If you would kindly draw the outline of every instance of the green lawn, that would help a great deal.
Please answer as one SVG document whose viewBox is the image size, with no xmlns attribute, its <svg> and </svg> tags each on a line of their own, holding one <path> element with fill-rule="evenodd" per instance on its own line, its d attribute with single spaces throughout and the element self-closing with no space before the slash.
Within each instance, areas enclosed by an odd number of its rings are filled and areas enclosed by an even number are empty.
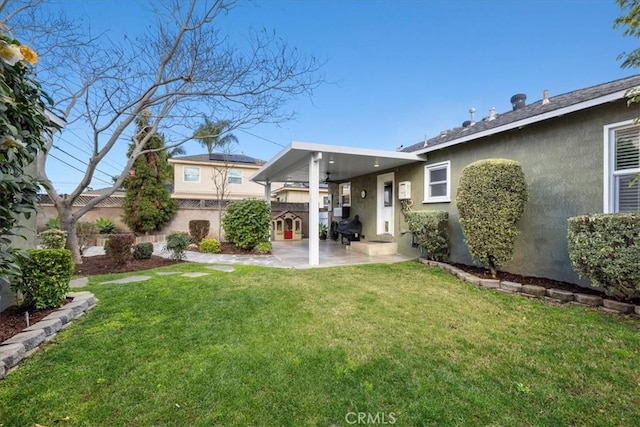
<svg viewBox="0 0 640 427">
<path fill-rule="evenodd" d="M 166 268 L 173 271 L 209 271 L 206 277 L 155 276 L 149 282 L 103 285 L 97 283 L 122 275 L 94 277 L 89 288 L 100 300 L 100 304 L 0 383 L 0 426 L 63 426 L 208 426 L 212 425 L 293 426 L 361 425 L 366 421 L 389 425 L 550 426 L 574 425 L 631 426 L 640 425 L 640 321 L 575 306 L 548 306 L 540 302 L 478 289 L 443 272 L 417 263 L 295 270 L 237 267 L 234 273 L 217 272 L 192 263 Z"/>
</svg>

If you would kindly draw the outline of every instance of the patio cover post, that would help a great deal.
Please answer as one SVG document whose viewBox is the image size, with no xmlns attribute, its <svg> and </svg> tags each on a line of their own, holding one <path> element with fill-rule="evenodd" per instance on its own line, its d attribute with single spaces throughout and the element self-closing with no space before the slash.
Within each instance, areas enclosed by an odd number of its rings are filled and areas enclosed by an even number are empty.
<svg viewBox="0 0 640 427">
<path fill-rule="evenodd" d="M 315 152 L 310 155 L 309 172 L 309 258 L 309 265 L 314 266 L 319 264 L 319 208 L 319 199 L 320 161 L 322 158 L 322 152 Z"/>
<path fill-rule="evenodd" d="M 264 185 L 264 193 L 265 201 L 269 204 L 270 204 L 271 198 L 271 184 L 270 182 L 266 182 Z"/>
</svg>

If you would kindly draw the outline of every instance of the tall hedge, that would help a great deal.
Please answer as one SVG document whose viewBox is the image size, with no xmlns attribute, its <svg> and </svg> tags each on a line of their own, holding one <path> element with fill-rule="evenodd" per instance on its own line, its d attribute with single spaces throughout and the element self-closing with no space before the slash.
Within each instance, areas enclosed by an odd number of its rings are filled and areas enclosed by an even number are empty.
<svg viewBox="0 0 640 427">
<path fill-rule="evenodd" d="M 250 250 L 260 243 L 270 241 L 270 228 L 272 216 L 270 206 L 263 201 L 254 199 L 246 199 L 244 200 L 231 202 L 227 207 L 227 211 L 223 218 L 223 225 L 227 241 L 242 249 Z"/>
<path fill-rule="evenodd" d="M 581 277 L 591 279 L 592 284 L 597 287 L 601 286 L 608 295 L 627 300 L 634 298 L 640 298 L 640 214 L 607 214 L 587 215 L 568 218 L 568 244 L 569 254 L 573 267 Z"/>
<path fill-rule="evenodd" d="M 12 288 L 21 293 L 24 299 L 23 305 L 28 308 L 42 309 L 58 307 L 64 302 L 66 293 L 70 291 L 69 284 L 74 271 L 74 265 L 71 251 L 64 249 L 31 249 L 27 251 L 27 256 L 19 256 L 19 262 L 23 273 L 22 278 L 12 283 Z"/>
<path fill-rule="evenodd" d="M 449 253 L 448 220 L 448 212 L 439 210 L 431 211 L 413 211 L 408 213 L 407 217 L 409 228 L 418 244 L 426 253 L 428 259 L 439 261 L 446 261 L 448 257 Z"/>
<path fill-rule="evenodd" d="M 457 192 L 456 201 L 460 222 L 469 251 L 474 259 L 488 268 L 495 277 L 497 269 L 512 259 L 515 241 L 519 232 L 516 225 L 523 215 L 528 198 L 525 176 L 519 163 L 509 159 L 484 159 L 464 167 Z"/>
</svg>

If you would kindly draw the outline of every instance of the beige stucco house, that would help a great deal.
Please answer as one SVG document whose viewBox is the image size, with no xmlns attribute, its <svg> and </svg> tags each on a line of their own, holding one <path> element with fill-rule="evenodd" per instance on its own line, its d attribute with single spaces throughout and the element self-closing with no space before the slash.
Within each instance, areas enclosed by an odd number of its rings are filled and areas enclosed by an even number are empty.
<svg viewBox="0 0 640 427">
<path fill-rule="evenodd" d="M 207 154 L 177 157 L 168 160 L 174 170 L 173 198 L 184 199 L 212 199 L 239 200 L 249 198 L 265 198 L 265 187 L 255 182 L 250 181 L 249 177 L 263 166 L 265 162 L 255 158 L 241 154 L 212 153 Z M 271 190 L 281 187 L 283 183 L 275 183 Z"/>
<path fill-rule="evenodd" d="M 276 202 L 287 203 L 309 203 L 309 186 L 304 183 L 285 183 L 283 186 L 272 191 L 272 200 Z M 318 205 L 318 209 L 326 209 L 331 205 L 328 190 L 328 185 L 325 184 L 320 186 L 319 192 Z"/>
</svg>

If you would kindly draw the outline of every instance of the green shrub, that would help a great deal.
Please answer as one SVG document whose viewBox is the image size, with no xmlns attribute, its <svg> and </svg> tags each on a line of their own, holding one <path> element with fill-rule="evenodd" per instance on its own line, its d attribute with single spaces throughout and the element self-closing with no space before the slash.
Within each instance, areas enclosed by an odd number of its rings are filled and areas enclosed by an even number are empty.
<svg viewBox="0 0 640 427">
<path fill-rule="evenodd" d="M 209 233 L 210 229 L 210 222 L 207 220 L 190 220 L 189 223 L 189 230 L 193 243 L 198 244 L 205 238 L 206 238 Z"/>
<path fill-rule="evenodd" d="M 80 254 L 83 254 L 85 249 L 93 244 L 94 240 L 94 236 L 97 230 L 95 224 L 90 222 L 78 222 L 76 225 L 76 233 L 77 235 Z"/>
<path fill-rule="evenodd" d="M 44 227 L 48 230 L 55 229 L 60 230 L 61 228 L 61 221 L 59 217 L 54 217 L 56 218 L 49 218 L 46 222 Z"/>
<path fill-rule="evenodd" d="M 182 232 L 173 232 L 167 236 L 166 244 L 163 250 L 171 252 L 170 258 L 176 260 L 182 260 L 186 258 L 186 251 L 188 247 L 191 243 L 191 238 L 188 233 Z"/>
<path fill-rule="evenodd" d="M 65 246 L 67 233 L 59 229 L 54 229 L 52 228 L 39 233 L 38 237 L 41 245 L 47 249 L 63 249 Z"/>
<path fill-rule="evenodd" d="M 135 246 L 133 252 L 133 258 L 138 260 L 145 259 L 150 259 L 153 253 L 154 247 L 152 243 L 146 242 L 148 243 L 140 243 Z"/>
<path fill-rule="evenodd" d="M 132 258 L 132 247 L 135 241 L 135 236 L 132 234 L 112 234 L 105 243 L 105 253 L 113 260 L 120 263 L 124 263 L 129 262 Z"/>
<path fill-rule="evenodd" d="M 18 256 L 19 263 L 22 271 L 22 278 L 11 284 L 14 291 L 20 292 L 24 299 L 23 305 L 29 308 L 42 309 L 58 307 L 64 302 L 66 293 L 69 292 L 69 283 L 74 271 L 74 265 L 71 251 L 64 249 L 27 249 L 27 256 Z"/>
<path fill-rule="evenodd" d="M 456 199 L 460 222 L 469 251 L 475 260 L 489 268 L 494 278 L 498 268 L 512 259 L 515 240 L 519 232 L 516 225 L 522 216 L 527 202 L 527 187 L 524 174 L 519 163 L 511 160 L 501 159 L 487 159 L 475 162 L 465 167 L 462 173 Z"/>
<path fill-rule="evenodd" d="M 640 213 L 632 214 L 609 214 L 587 215 L 568 218 L 568 244 L 569 254 L 573 267 L 582 278 L 589 278 L 594 286 L 601 286 L 608 295 L 622 299 L 640 298 Z"/>
<path fill-rule="evenodd" d="M 239 201 L 234 201 L 228 204 L 225 216 L 223 218 L 223 226 L 227 240 L 242 249 L 251 250 L 258 244 L 262 242 L 268 242 L 270 239 L 271 209 L 269 205 L 263 201 L 252 199 L 246 199 Z"/>
<path fill-rule="evenodd" d="M 428 259 L 439 261 L 447 261 L 449 253 L 448 222 L 448 212 L 439 210 L 432 211 L 415 211 L 407 213 L 407 218 L 410 230 L 419 246 L 426 252 Z"/>
<path fill-rule="evenodd" d="M 269 240 L 268 242 L 261 242 L 256 245 L 253 249 L 253 253 L 254 252 L 258 254 L 267 254 L 271 253 L 272 249 L 272 244 Z"/>
<path fill-rule="evenodd" d="M 220 253 L 222 249 L 221 244 L 218 240 L 211 238 L 205 238 L 200 241 L 199 248 L 200 252 L 205 253 L 216 253 L 214 254 Z"/>
<path fill-rule="evenodd" d="M 116 230 L 114 221 L 108 218 L 102 218 L 102 217 L 97 219 L 95 225 L 98 232 L 98 233 L 103 234 L 111 234 L 115 233 Z"/>
</svg>

